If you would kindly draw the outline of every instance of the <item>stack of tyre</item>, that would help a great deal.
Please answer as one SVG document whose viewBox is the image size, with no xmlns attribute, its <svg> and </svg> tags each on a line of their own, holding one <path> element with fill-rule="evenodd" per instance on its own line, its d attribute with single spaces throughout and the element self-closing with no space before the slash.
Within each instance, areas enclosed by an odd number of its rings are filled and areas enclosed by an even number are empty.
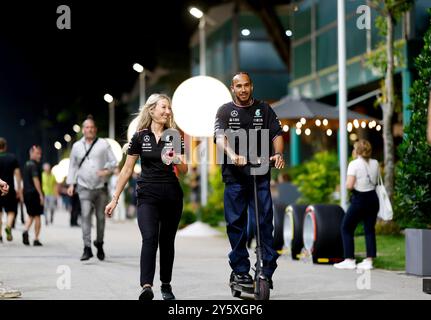
<svg viewBox="0 0 431 320">
<path fill-rule="evenodd" d="M 290 205 L 283 211 L 279 210 L 274 213 L 274 245 L 277 250 L 281 250 L 285 248 L 290 251 L 292 259 L 297 260 L 300 258 L 302 250 L 305 249 L 307 253 L 311 255 L 314 263 L 333 263 L 341 261 L 343 256 L 343 249 L 340 228 L 344 213 L 343 209 L 337 205 L 318 204 L 314 205 Z"/>
</svg>

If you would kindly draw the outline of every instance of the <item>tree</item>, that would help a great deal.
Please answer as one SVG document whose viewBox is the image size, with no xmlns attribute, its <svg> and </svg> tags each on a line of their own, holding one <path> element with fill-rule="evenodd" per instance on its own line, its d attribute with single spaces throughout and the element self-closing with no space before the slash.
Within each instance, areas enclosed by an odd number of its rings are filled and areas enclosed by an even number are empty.
<svg viewBox="0 0 431 320">
<path fill-rule="evenodd" d="M 388 192 L 389 197 L 393 197 L 394 183 L 394 141 L 392 131 L 392 120 L 394 113 L 396 97 L 394 90 L 394 70 L 395 66 L 394 39 L 394 26 L 404 13 L 410 9 L 415 0 L 370 0 L 369 3 L 380 15 L 376 20 L 376 26 L 379 30 L 381 35 L 385 37 L 385 42 L 380 45 L 380 48 L 384 47 L 385 55 L 372 55 L 369 60 L 369 63 L 379 70 L 385 75 L 385 79 L 381 104 L 383 115 L 383 126 L 384 156 L 385 172 L 384 174 L 385 186 Z"/>
<path fill-rule="evenodd" d="M 395 218 L 401 227 L 426 228 L 431 228 L 431 148 L 427 141 L 426 135 L 427 125 L 427 108 L 429 96 L 429 88 L 431 81 L 431 52 L 429 48 L 431 47 L 431 25 L 424 36 L 424 47 L 421 53 L 416 59 L 415 63 L 418 71 L 418 78 L 413 84 L 411 91 L 412 102 L 408 107 L 411 112 L 411 120 L 409 124 L 405 129 L 405 139 L 398 149 L 400 160 L 397 166 L 396 174 L 395 199 Z"/>
</svg>

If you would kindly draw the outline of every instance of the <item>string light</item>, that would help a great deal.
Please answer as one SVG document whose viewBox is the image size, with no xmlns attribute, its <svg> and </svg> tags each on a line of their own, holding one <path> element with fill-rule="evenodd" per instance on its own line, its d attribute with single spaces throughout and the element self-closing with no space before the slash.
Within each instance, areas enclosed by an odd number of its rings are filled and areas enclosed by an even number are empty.
<svg viewBox="0 0 431 320">
<path fill-rule="evenodd" d="M 306 123 L 306 119 L 305 118 L 301 118 L 300 121 L 304 126 Z"/>
<path fill-rule="evenodd" d="M 361 123 L 361 127 L 364 128 L 366 128 L 367 125 L 365 121 L 362 121 Z"/>
<path fill-rule="evenodd" d="M 323 120 L 323 125 L 326 126 L 328 125 L 328 120 L 326 119 Z"/>
<path fill-rule="evenodd" d="M 321 124 L 321 120 L 317 119 L 315 120 L 315 124 L 318 128 Z"/>
<path fill-rule="evenodd" d="M 353 128 L 353 126 L 351 122 L 350 121 L 347 125 L 347 130 L 349 133 L 352 132 Z"/>
<path fill-rule="evenodd" d="M 327 129 L 326 134 L 329 136 L 333 135 L 332 134 L 332 130 L 331 129 Z"/>
<path fill-rule="evenodd" d="M 308 127 L 305 131 L 305 133 L 308 137 L 311 133 L 311 131 Z"/>
<path fill-rule="evenodd" d="M 296 128 L 299 129 L 303 128 L 302 127 L 302 123 L 298 122 L 296 124 Z"/>
<path fill-rule="evenodd" d="M 296 133 L 297 135 L 301 135 L 301 131 L 302 133 L 301 129 L 297 128 L 299 129 L 296 129 Z"/>
<path fill-rule="evenodd" d="M 377 125 L 376 128 L 377 131 L 380 131 L 381 129 L 381 125 Z"/>
<path fill-rule="evenodd" d="M 353 133 L 351 134 L 350 135 L 350 140 L 352 141 L 356 141 L 358 138 L 357 134 Z"/>
<path fill-rule="evenodd" d="M 290 131 L 289 130 L 289 126 L 288 125 L 284 125 L 283 127 L 283 131 L 286 132 Z"/>
<path fill-rule="evenodd" d="M 360 124 L 359 126 L 359 122 L 356 118 L 353 122 L 353 124 L 356 129 L 359 128 Z"/>
</svg>

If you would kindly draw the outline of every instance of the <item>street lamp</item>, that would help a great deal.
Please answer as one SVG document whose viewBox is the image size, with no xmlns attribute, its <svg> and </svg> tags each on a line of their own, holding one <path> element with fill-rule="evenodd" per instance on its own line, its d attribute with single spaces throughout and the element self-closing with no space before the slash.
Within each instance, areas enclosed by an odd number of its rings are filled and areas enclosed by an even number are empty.
<svg viewBox="0 0 431 320">
<path fill-rule="evenodd" d="M 114 139 L 115 139 L 115 112 L 114 108 L 115 104 L 114 99 L 110 94 L 106 94 L 104 95 L 104 99 L 109 105 L 109 138 Z"/>
<path fill-rule="evenodd" d="M 140 93 L 140 106 L 142 106 L 145 104 L 146 100 L 146 84 L 145 80 L 146 74 L 145 69 L 141 64 L 137 63 L 136 63 L 133 65 L 133 69 L 137 72 L 139 73 Z"/>
<path fill-rule="evenodd" d="M 206 76 L 206 42 L 205 27 L 207 22 L 212 25 L 216 24 L 199 9 L 195 7 L 189 9 L 190 14 L 199 20 L 199 34 L 200 54 L 200 58 L 199 62 L 200 66 L 200 76 Z M 200 151 L 201 159 L 200 163 L 200 167 L 201 203 L 203 207 L 207 204 L 208 182 L 208 148 L 208 137 L 201 137 Z"/>
</svg>

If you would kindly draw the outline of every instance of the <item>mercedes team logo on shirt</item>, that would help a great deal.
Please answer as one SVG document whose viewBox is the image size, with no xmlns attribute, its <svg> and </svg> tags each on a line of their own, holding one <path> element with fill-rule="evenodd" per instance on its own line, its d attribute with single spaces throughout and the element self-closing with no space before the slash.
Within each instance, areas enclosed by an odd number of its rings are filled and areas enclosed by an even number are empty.
<svg viewBox="0 0 431 320">
<path fill-rule="evenodd" d="M 232 110 L 234 111 L 231 111 L 231 117 L 237 117 L 238 116 L 238 112 L 236 110 Z"/>
<path fill-rule="evenodd" d="M 144 142 L 149 142 L 150 140 L 150 136 L 146 135 L 145 137 L 144 135 Z"/>
</svg>

